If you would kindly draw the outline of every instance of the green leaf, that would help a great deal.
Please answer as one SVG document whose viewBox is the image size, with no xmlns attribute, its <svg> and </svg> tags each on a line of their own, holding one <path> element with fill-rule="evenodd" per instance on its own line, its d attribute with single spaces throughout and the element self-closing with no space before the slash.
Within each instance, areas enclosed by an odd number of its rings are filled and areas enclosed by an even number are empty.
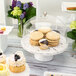
<svg viewBox="0 0 76 76">
<path fill-rule="evenodd" d="M 76 40 L 76 38 L 75 33 L 74 35 L 72 31 L 68 31 L 70 32 L 67 32 L 67 37 L 72 38 L 70 39 Z"/>
<path fill-rule="evenodd" d="M 10 6 L 10 9 L 12 9 L 12 6 Z"/>
<path fill-rule="evenodd" d="M 73 29 L 72 32 L 76 37 L 76 29 Z"/>
<path fill-rule="evenodd" d="M 27 9 L 26 10 L 26 20 L 28 20 L 33 17 L 36 16 L 36 8 L 32 7 L 31 7 Z"/>
<path fill-rule="evenodd" d="M 23 25 L 26 21 L 26 18 L 23 19 Z"/>
</svg>

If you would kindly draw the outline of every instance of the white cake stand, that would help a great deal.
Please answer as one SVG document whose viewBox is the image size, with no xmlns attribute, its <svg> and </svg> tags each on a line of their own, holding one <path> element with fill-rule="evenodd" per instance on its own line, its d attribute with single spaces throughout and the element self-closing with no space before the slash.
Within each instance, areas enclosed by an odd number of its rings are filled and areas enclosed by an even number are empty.
<svg viewBox="0 0 76 76">
<path fill-rule="evenodd" d="M 24 71 L 20 73 L 14 73 L 10 71 L 10 76 L 30 76 L 29 71 L 30 73 L 30 69 L 28 64 L 26 62 L 26 67 L 25 71 Z M 8 61 L 8 57 L 7 60 L 7 64 L 9 64 Z"/>
<path fill-rule="evenodd" d="M 42 50 L 38 47 L 40 46 L 32 46 L 29 41 L 30 37 L 29 39 L 29 34 L 28 34 L 22 38 L 21 43 L 22 47 L 27 51 L 33 54 L 34 54 L 35 59 L 39 60 L 40 61 L 49 61 L 53 59 L 53 56 L 64 52 L 65 50 L 66 52 L 65 48 L 66 49 L 68 44 L 66 42 L 66 38 L 61 35 L 60 38 L 61 36 L 60 41 L 60 42 L 58 46 L 54 47 L 48 47 L 50 48 L 46 50 Z"/>
</svg>

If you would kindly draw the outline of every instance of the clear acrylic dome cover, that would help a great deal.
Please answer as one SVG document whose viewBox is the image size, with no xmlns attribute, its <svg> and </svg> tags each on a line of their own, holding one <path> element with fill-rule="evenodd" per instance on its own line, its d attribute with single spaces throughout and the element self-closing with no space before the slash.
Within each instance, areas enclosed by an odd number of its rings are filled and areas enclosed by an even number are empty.
<svg viewBox="0 0 76 76">
<path fill-rule="evenodd" d="M 27 33 L 30 33 L 32 30 L 38 30 L 39 28 L 41 28 L 41 27 L 48 27 L 51 28 L 52 30 L 56 30 L 59 31 L 61 35 L 65 36 L 66 35 L 66 30 L 67 30 L 67 24 L 66 24 L 66 19 L 63 17 L 62 16 L 57 16 L 57 17 L 56 16 L 51 16 L 51 15 L 43 16 L 38 18 L 37 17 L 34 17 L 29 20 L 25 23 L 25 25 L 24 25 L 23 36 L 25 36 Z M 31 26 L 31 27 L 30 26 Z M 30 27 L 30 28 L 29 28 Z"/>
<path fill-rule="evenodd" d="M 68 45 L 65 37 L 66 29 L 65 20 L 64 22 L 62 17 L 54 17 L 49 15 L 45 18 L 46 17 L 41 17 L 37 19 L 36 17 L 33 18 L 28 21 L 27 22 L 24 26 L 24 32 L 23 33 L 24 35 L 21 41 L 21 44 L 24 49 L 29 52 L 33 54 L 34 54 L 35 59 L 39 60 L 40 61 L 49 61 L 53 59 L 53 56 L 64 52 Z M 37 30 L 40 28 L 43 27 L 48 27 L 52 29 L 53 30 L 58 30 L 60 33 L 60 38 L 59 45 L 54 47 L 47 47 L 49 48 L 44 51 L 41 51 L 43 50 L 38 47 L 40 46 L 32 46 L 30 43 L 30 33 L 31 31 L 36 29 Z M 26 29 L 26 28 L 29 24 L 31 27 L 31 25 L 33 26 L 29 29 Z"/>
</svg>

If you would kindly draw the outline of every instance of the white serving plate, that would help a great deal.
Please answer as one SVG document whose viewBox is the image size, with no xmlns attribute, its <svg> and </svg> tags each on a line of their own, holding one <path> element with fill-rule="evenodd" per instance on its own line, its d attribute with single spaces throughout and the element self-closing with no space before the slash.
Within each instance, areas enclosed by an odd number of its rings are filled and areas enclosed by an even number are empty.
<svg viewBox="0 0 76 76">
<path fill-rule="evenodd" d="M 75 74 L 68 74 L 64 73 L 52 72 L 46 72 L 48 71 L 44 72 L 44 76 L 52 76 L 50 75 L 59 76 L 76 76 Z"/>
<path fill-rule="evenodd" d="M 64 52 L 65 50 L 66 52 L 65 48 L 66 49 L 68 45 L 66 42 L 66 38 L 62 36 L 61 36 L 59 45 L 55 47 L 48 47 L 50 48 L 46 50 L 42 50 L 38 47 L 40 46 L 32 46 L 29 41 L 30 37 L 30 35 L 28 34 L 22 38 L 21 43 L 22 47 L 27 51 L 33 54 L 34 54 L 35 59 L 39 60 L 40 61 L 49 61 L 53 59 L 53 56 Z"/>
<path fill-rule="evenodd" d="M 28 64 L 26 62 L 26 67 L 25 71 L 24 71 L 20 73 L 14 73 L 10 71 L 10 76 L 29 76 L 30 69 Z M 7 64 L 10 64 L 8 62 L 8 58 L 5 60 L 7 60 Z"/>
</svg>

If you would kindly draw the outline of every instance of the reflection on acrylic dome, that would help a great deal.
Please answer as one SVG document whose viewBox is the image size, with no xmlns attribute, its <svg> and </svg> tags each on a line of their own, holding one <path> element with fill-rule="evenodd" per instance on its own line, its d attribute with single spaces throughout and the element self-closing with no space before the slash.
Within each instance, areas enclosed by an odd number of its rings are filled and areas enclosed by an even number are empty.
<svg viewBox="0 0 76 76">
<path fill-rule="evenodd" d="M 66 30 L 66 26 L 67 26 L 65 21 L 62 20 L 64 19 L 60 16 L 61 17 L 50 16 L 52 15 L 48 15 L 45 17 L 43 16 L 38 18 L 38 19 L 35 17 L 34 17 L 27 21 L 25 25 L 24 24 L 23 36 L 27 35 L 25 34 L 28 33 L 33 30 L 36 29 L 37 30 L 42 27 L 46 27 L 44 28 L 49 27 L 53 30 L 59 31 L 61 34 L 65 36 Z M 30 29 L 27 28 L 29 28 L 30 26 Z M 33 27 L 31 27 L 31 26 L 32 26 Z M 63 30 L 63 28 L 64 28 L 64 29 Z"/>
</svg>

